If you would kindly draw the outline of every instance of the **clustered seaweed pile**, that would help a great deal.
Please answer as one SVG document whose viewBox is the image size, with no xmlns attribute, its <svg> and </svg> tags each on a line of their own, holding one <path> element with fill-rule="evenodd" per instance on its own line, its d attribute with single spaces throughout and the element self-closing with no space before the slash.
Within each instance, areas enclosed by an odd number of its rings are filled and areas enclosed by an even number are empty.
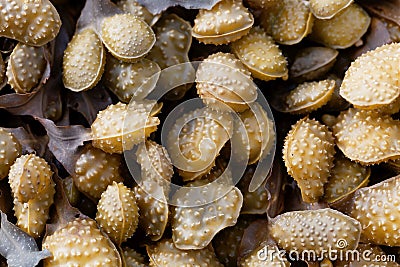
<svg viewBox="0 0 400 267">
<path fill-rule="evenodd" d="M 213 266 L 399 266 L 400 256 L 400 0 L 209 0 L 190 1 L 114 0 L 0 0 L 0 255 L 0 266 Z M 367 252 L 370 260 L 366 259 L 342 258 L 349 251 Z M 337 251 L 336 258 L 326 253 L 331 250 Z"/>
</svg>

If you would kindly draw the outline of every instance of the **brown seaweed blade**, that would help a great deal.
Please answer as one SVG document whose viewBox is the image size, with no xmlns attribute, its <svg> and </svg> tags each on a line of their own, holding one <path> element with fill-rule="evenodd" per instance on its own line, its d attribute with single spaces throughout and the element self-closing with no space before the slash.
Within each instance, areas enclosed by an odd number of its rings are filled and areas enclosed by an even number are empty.
<svg viewBox="0 0 400 267">
<path fill-rule="evenodd" d="M 3 14 L 0 18 L 0 36 L 2 36 L 17 40 L 28 45 L 39 46 L 43 45 L 54 39 L 60 30 L 61 24 L 60 17 L 56 9 L 49 0 L 32 1 L 14 0 L 2 0 L 0 4 Z"/>
<path fill-rule="evenodd" d="M 134 234 L 138 225 L 139 215 L 139 209 L 136 202 L 134 191 L 125 186 L 123 183 L 112 182 L 102 194 L 97 206 L 96 221 L 104 232 L 105 231 L 110 238 L 115 244 L 119 245 L 124 242 Z"/>
<path fill-rule="evenodd" d="M 85 91 L 94 87 L 100 80 L 104 71 L 106 53 L 100 39 L 93 29 L 89 28 L 75 34 L 69 43 L 64 53 L 63 64 L 63 80 L 65 87 L 75 92 Z"/>
<path fill-rule="evenodd" d="M 250 33 L 230 45 L 234 53 L 251 72 L 254 77 L 267 81 L 279 78 L 286 80 L 288 77 L 287 60 L 283 55 L 278 45 L 274 41 L 271 36 L 267 35 L 265 31 L 260 27 L 255 27 L 250 30 Z"/>
<path fill-rule="evenodd" d="M 311 32 L 314 18 L 306 3 L 300 0 L 284 0 L 270 8 L 263 10 L 263 14 L 261 20 L 261 25 L 265 28 L 266 32 L 272 36 L 277 43 L 288 45 L 292 45 L 298 43 Z"/>
<path fill-rule="evenodd" d="M 356 162 L 351 161 L 343 156 L 344 155 L 340 155 L 335 158 L 333 170 L 332 168 L 331 175 L 325 187 L 324 199 L 330 203 L 337 201 L 347 196 L 352 193 L 359 188 L 366 186 L 368 184 L 371 171 L 370 167 L 363 166 Z"/>
<path fill-rule="evenodd" d="M 381 46 L 358 57 L 350 66 L 346 72 L 340 90 L 341 96 L 358 108 L 363 109 L 371 109 L 382 108 L 394 102 L 400 95 L 400 81 L 399 77 L 400 73 L 400 43 L 393 43 Z"/>
<path fill-rule="evenodd" d="M 253 15 L 249 12 L 247 8 L 243 6 L 242 1 L 236 0 L 223 0 L 218 3 L 210 10 L 202 9 L 198 14 L 194 22 L 193 32 L 193 36 L 205 44 L 217 44 L 215 45 L 226 44 L 236 40 L 248 33 L 254 22 Z"/>
<path fill-rule="evenodd" d="M 166 94 L 165 98 L 169 100 L 178 100 L 183 97 L 192 84 L 186 84 L 186 81 L 192 81 L 195 74 L 195 70 L 191 64 L 182 64 L 190 62 L 188 53 L 192 43 L 192 28 L 189 22 L 174 14 L 169 14 L 163 16 L 155 25 L 156 42 L 152 49 L 149 53 L 147 57 L 157 63 L 163 71 L 161 76 L 163 84 L 166 88 L 170 88 L 175 87 Z M 181 85 L 177 87 L 174 85 Z"/>
<path fill-rule="evenodd" d="M 27 45 L 19 43 L 14 49 L 9 59 L 6 73 L 8 82 L 16 92 L 22 94 L 31 92 L 35 88 L 43 84 L 50 76 L 49 48 L 45 46 L 37 47 Z"/>
<path fill-rule="evenodd" d="M 375 111 L 361 110 L 352 108 L 342 112 L 338 117 L 335 125 L 332 127 L 338 148 L 342 151 L 344 155 L 350 159 L 365 165 L 377 164 L 381 162 L 385 162 L 391 159 L 395 159 L 400 158 L 400 121 L 392 119 L 389 115 L 384 115 Z"/>
<path fill-rule="evenodd" d="M 56 207 L 56 214 L 53 218 L 53 223 L 47 226 L 45 238 L 44 236 L 42 247 L 48 249 L 53 255 L 44 261 L 44 266 L 56 266 L 73 263 L 77 265 L 88 264 L 98 264 L 104 266 L 122 267 L 122 262 L 119 254 L 115 246 L 107 236 L 100 231 L 95 221 L 82 214 L 80 211 L 70 205 L 64 191 L 61 179 L 56 172 L 55 177 L 56 185 L 56 195 L 55 199 Z M 87 242 L 77 242 L 77 240 L 85 241 Z M 97 251 L 102 251 L 101 255 Z"/>
<path fill-rule="evenodd" d="M 324 185 L 328 180 L 333 164 L 334 156 L 335 152 L 334 147 L 334 138 L 328 127 L 313 119 L 306 117 L 297 122 L 292 128 L 286 136 L 283 151 L 283 158 L 288 172 L 296 181 L 301 190 L 303 200 L 310 203 L 317 202 L 319 198 L 323 196 L 324 192 Z M 308 149 L 312 146 L 312 150 Z"/>
<path fill-rule="evenodd" d="M 163 235 L 167 225 L 169 217 L 169 209 L 167 201 L 167 196 L 168 192 L 159 184 L 153 180 L 145 179 L 138 184 L 134 189 L 137 203 L 140 211 L 139 222 L 139 227 L 143 229 L 146 235 L 150 237 L 151 240 L 156 241 L 160 240 Z"/>
<path fill-rule="evenodd" d="M 322 107 L 330 101 L 336 88 L 336 84 L 335 80 L 329 79 L 318 81 L 312 82 L 305 82 L 300 84 L 295 88 L 289 92 L 280 96 L 276 96 L 273 103 L 275 108 L 281 112 L 289 113 L 294 114 L 306 114 L 316 110 Z"/>
<path fill-rule="evenodd" d="M 355 44 L 367 31 L 371 21 L 371 19 L 367 12 L 358 5 L 353 3 L 332 18 L 327 20 L 323 19 L 315 19 L 310 37 L 315 41 L 323 44 L 326 46 L 336 49 L 342 49 L 347 48 Z"/>
<path fill-rule="evenodd" d="M 236 224 L 243 201 L 243 197 L 239 189 L 233 186 L 214 182 L 204 186 L 196 187 L 183 187 L 177 191 L 173 197 L 173 201 L 177 204 L 173 211 L 172 229 L 173 235 L 173 242 L 177 248 L 186 250 L 195 249 L 201 249 L 205 248 L 219 231 L 229 226 Z"/>
<path fill-rule="evenodd" d="M 398 231 L 400 219 L 399 197 L 400 187 L 400 176 L 396 176 L 369 187 L 359 189 L 355 193 L 352 199 L 353 203 L 350 215 L 361 223 L 362 229 L 362 239 L 373 244 L 392 246 L 400 246 L 400 235 Z"/>
<path fill-rule="evenodd" d="M 22 152 L 22 148 L 20 143 L 16 137 L 10 132 L 9 132 L 4 128 L 0 128 L 0 148 L 1 146 L 0 153 L 0 179 L 3 179 L 8 176 L 10 168 L 16 159 Z"/>
</svg>

